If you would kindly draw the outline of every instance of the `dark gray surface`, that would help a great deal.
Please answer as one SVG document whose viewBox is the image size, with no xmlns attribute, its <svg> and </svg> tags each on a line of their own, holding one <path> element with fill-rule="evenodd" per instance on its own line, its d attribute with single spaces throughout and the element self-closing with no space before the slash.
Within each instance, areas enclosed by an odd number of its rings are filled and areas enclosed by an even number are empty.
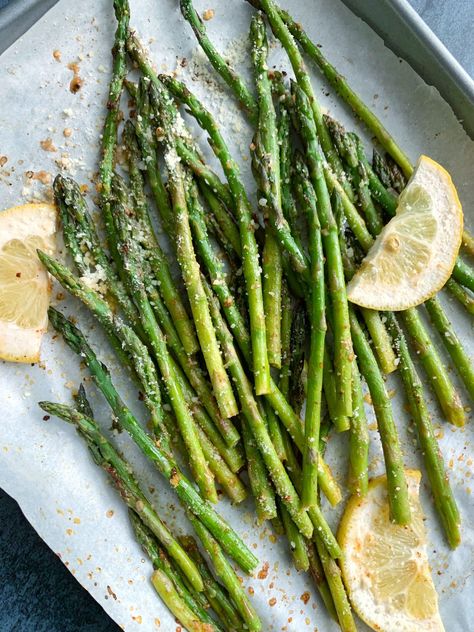
<svg viewBox="0 0 474 632">
<path fill-rule="evenodd" d="M 119 630 L 100 607 L 69 573 L 59 560 L 43 542 L 25 519 L 18 506 L 9 496 L 0 489 L 0 632 L 114 632 Z M 471 42 L 474 28 L 474 0 L 408 0 L 469 73 L 474 76 L 474 47 Z M 9 0 L 0 0 L 0 9 L 7 4 Z M 17 3 L 22 0 L 10 0 Z"/>
</svg>

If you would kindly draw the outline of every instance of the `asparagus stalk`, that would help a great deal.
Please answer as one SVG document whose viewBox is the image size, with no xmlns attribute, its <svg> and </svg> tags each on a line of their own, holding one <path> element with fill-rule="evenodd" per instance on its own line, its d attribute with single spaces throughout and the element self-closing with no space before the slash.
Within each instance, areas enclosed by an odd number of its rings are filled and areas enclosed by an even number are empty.
<svg viewBox="0 0 474 632">
<path fill-rule="evenodd" d="M 297 528 L 291 518 L 284 505 L 280 504 L 279 508 L 286 535 L 287 537 L 295 568 L 299 571 L 308 571 L 310 566 L 307 550 L 306 541 Z"/>
<path fill-rule="evenodd" d="M 172 583 L 179 596 L 190 610 L 195 614 L 198 619 L 209 626 L 209 632 L 223 632 L 223 628 L 207 613 L 203 603 L 208 607 L 207 600 L 202 601 L 203 593 L 197 593 L 187 588 L 180 574 L 172 565 L 150 530 L 146 527 L 140 518 L 135 512 L 129 510 L 129 517 L 136 539 L 150 559 L 153 565 L 154 569 L 159 570 L 166 574 Z"/>
<path fill-rule="evenodd" d="M 277 511 L 274 490 L 267 473 L 266 467 L 261 454 L 256 444 L 255 439 L 251 431 L 245 418 L 242 418 L 242 433 L 247 463 L 247 470 L 250 484 L 255 502 L 257 516 L 259 523 L 274 519 L 277 515 Z"/>
<path fill-rule="evenodd" d="M 277 135 L 276 116 L 271 93 L 271 84 L 267 71 L 268 45 L 265 29 L 265 25 L 260 15 L 256 14 L 252 18 L 250 28 L 250 39 L 255 81 L 257 90 L 257 122 L 258 136 L 266 161 L 262 166 L 269 181 L 272 197 L 279 210 L 281 206 L 281 190 L 279 160 L 279 151 Z M 267 231 L 265 238 L 265 243 L 262 257 L 263 277 L 263 296 L 266 324 L 267 348 L 269 364 L 278 368 L 281 366 L 281 297 L 282 267 L 281 256 L 277 239 Z M 270 200 L 266 200 L 265 205 L 268 214 L 273 218 L 275 213 Z"/>
<path fill-rule="evenodd" d="M 242 182 L 240 178 L 239 168 L 233 159 L 221 134 L 212 116 L 184 86 L 170 77 L 161 76 L 161 80 L 172 93 L 187 105 L 193 115 L 207 132 L 212 140 L 213 149 L 220 161 L 227 178 L 238 219 L 243 260 L 244 274 L 246 281 L 248 296 L 252 346 L 253 367 L 257 394 L 264 394 L 270 390 L 270 375 L 266 344 L 266 335 L 261 278 L 258 257 L 258 249 L 253 230 L 254 226 L 251 213 L 251 208 Z M 159 88 L 160 81 L 147 60 L 136 38 L 128 38 L 128 50 L 139 66 L 143 74 L 148 77 L 153 84 Z"/>
<path fill-rule="evenodd" d="M 380 213 L 373 203 L 366 171 L 362 163 L 358 160 L 357 153 L 357 142 L 360 142 L 357 137 L 345 133 L 344 128 L 336 121 L 329 117 L 325 117 L 326 124 L 330 132 L 335 145 L 341 158 L 346 164 L 349 177 L 353 187 L 357 193 L 358 202 L 366 221 L 368 229 L 373 233 L 379 233 L 383 226 L 382 218 Z"/>
<path fill-rule="evenodd" d="M 260 620 L 255 610 L 248 599 L 235 572 L 223 553 L 219 544 L 197 518 L 190 512 L 189 517 L 195 529 L 197 534 L 210 558 L 216 574 L 226 588 L 232 601 L 235 605 L 238 612 L 249 630 L 256 632 L 262 629 Z"/>
<path fill-rule="evenodd" d="M 291 190 L 292 149 L 291 138 L 290 95 L 285 91 L 284 96 L 279 98 L 278 138 L 278 142 L 280 149 L 280 166 L 281 188 L 281 204 L 283 213 L 288 222 L 291 232 L 299 242 L 300 238 L 297 220 L 298 213 L 294 201 Z"/>
<path fill-rule="evenodd" d="M 305 144 L 308 164 L 308 176 L 313 186 L 318 202 L 318 214 L 322 232 L 328 279 L 329 292 L 334 323 L 334 345 L 335 365 L 337 381 L 337 393 L 341 403 L 341 413 L 348 416 L 352 414 L 351 365 L 353 352 L 350 331 L 347 300 L 343 268 L 337 226 L 332 212 L 329 194 L 323 171 L 324 158 L 319 147 L 317 135 L 308 100 L 304 92 L 297 84 L 293 82 L 292 87 L 295 98 L 295 113 L 298 118 L 301 134 Z"/>
<path fill-rule="evenodd" d="M 349 462 L 348 487 L 350 492 L 362 497 L 367 493 L 368 485 L 369 436 L 367 420 L 365 413 L 363 395 L 359 370 L 356 359 L 353 360 L 353 399 L 354 403 L 353 414 L 351 420 L 349 436 Z"/>
<path fill-rule="evenodd" d="M 407 486 L 405 478 L 403 459 L 396 427 L 393 417 L 391 405 L 383 379 L 370 346 L 359 323 L 352 307 L 350 313 L 351 330 L 355 349 L 359 362 L 360 369 L 368 385 L 376 416 L 384 455 L 387 479 L 391 520 L 399 524 L 407 524 L 410 519 L 410 511 Z"/>
<path fill-rule="evenodd" d="M 141 156 L 132 121 L 126 121 L 122 137 L 122 141 L 126 151 L 131 192 L 140 225 L 140 234 L 143 238 L 143 246 L 147 253 L 152 271 L 158 284 L 160 293 L 169 312 L 186 353 L 190 355 L 199 349 L 194 327 L 189 318 L 182 300 L 172 278 L 167 260 L 159 244 L 154 232 L 149 213 L 148 206 L 144 190 L 144 182 L 140 166 Z"/>
<path fill-rule="evenodd" d="M 108 370 L 97 358 L 95 354 L 80 331 L 58 311 L 50 308 L 48 313 L 51 324 L 58 332 L 62 334 L 67 344 L 84 360 L 95 382 L 104 395 L 120 424 L 129 434 L 143 452 L 154 464 L 175 490 L 181 502 L 197 516 L 221 544 L 226 552 L 236 561 L 243 570 L 249 572 L 254 569 L 258 561 L 235 532 L 227 524 L 199 494 L 190 482 L 178 468 L 175 462 L 161 446 L 143 431 L 139 423 L 120 397 L 111 380 Z"/>
<path fill-rule="evenodd" d="M 166 428 L 163 425 L 163 416 L 161 406 L 160 386 L 156 375 L 156 371 L 151 358 L 146 347 L 132 329 L 113 313 L 112 309 L 100 295 L 80 281 L 64 266 L 39 250 L 38 256 L 50 274 L 55 277 L 64 288 L 83 302 L 92 312 L 102 325 L 107 333 L 115 336 L 125 350 L 142 385 L 144 394 L 144 402 L 151 414 L 153 428 L 157 431 L 164 449 L 169 450 Z M 63 321 L 58 312 L 52 311 L 53 315 L 62 327 Z"/>
<path fill-rule="evenodd" d="M 40 407 L 49 414 L 57 416 L 74 425 L 87 442 L 95 461 L 110 475 L 127 506 L 135 512 L 153 533 L 192 584 L 193 588 L 198 591 L 203 591 L 203 583 L 197 568 L 178 542 L 160 519 L 138 485 L 129 465 L 116 451 L 107 439 L 102 435 L 96 422 L 79 411 L 71 407 L 50 402 L 39 402 Z"/>
<path fill-rule="evenodd" d="M 474 270 L 459 257 L 458 257 L 455 264 L 452 275 L 453 279 L 457 281 L 458 283 L 471 291 L 474 291 Z"/>
<path fill-rule="evenodd" d="M 472 257 L 474 257 L 474 237 L 470 235 L 469 231 L 464 230 L 463 233 L 462 246 L 465 250 L 467 254 L 468 254 Z"/>
<path fill-rule="evenodd" d="M 241 257 L 240 237 L 239 231 L 236 225 L 233 217 L 226 209 L 215 194 L 210 186 L 202 180 L 199 185 L 200 190 L 221 231 L 229 243 L 225 248 L 228 255 L 234 256 L 234 252 L 239 257 Z"/>
<path fill-rule="evenodd" d="M 221 164 L 228 180 L 237 215 L 240 231 L 244 273 L 248 295 L 253 364 L 256 393 L 260 395 L 270 392 L 270 374 L 267 353 L 265 319 L 263 304 L 262 288 L 257 245 L 254 233 L 254 224 L 251 213 L 251 208 L 242 182 L 238 166 L 232 157 L 222 136 L 212 116 L 198 101 L 183 84 L 168 76 L 160 76 L 163 82 L 178 99 L 187 105 L 192 114 L 207 132 L 212 140 L 212 147 Z"/>
<path fill-rule="evenodd" d="M 317 535 L 314 539 L 323 570 L 333 601 L 337 616 L 342 632 L 358 632 L 353 618 L 350 604 L 342 581 L 341 572 L 337 564 L 328 554 L 319 537 Z"/>
<path fill-rule="evenodd" d="M 176 359 L 177 363 L 171 358 L 176 370 L 182 370 L 187 379 L 180 379 L 181 388 L 186 390 L 188 401 L 198 398 L 213 423 L 218 429 L 225 443 L 229 448 L 233 448 L 238 442 L 240 438 L 236 428 L 229 419 L 224 419 L 220 412 L 210 386 L 199 366 L 195 358 L 187 355 L 182 345 L 170 316 L 156 288 L 147 277 L 147 292 L 149 300 L 157 320 L 165 335 L 168 346 L 173 355 Z"/>
<path fill-rule="evenodd" d="M 338 622 L 338 619 L 330 589 L 325 577 L 323 568 L 315 547 L 312 543 L 308 543 L 307 549 L 309 561 L 309 571 L 327 610 L 332 619 Z"/>
<path fill-rule="evenodd" d="M 266 400 L 263 404 L 263 409 L 262 414 L 267 420 L 268 431 L 271 439 L 280 461 L 286 461 L 286 454 L 282 436 L 283 429 L 282 429 L 278 418 L 269 403 Z"/>
<path fill-rule="evenodd" d="M 303 457 L 302 505 L 308 507 L 317 505 L 317 468 L 321 414 L 321 403 L 323 379 L 323 366 L 326 334 L 324 258 L 321 231 L 316 204 L 316 196 L 314 190 L 308 182 L 309 186 L 304 190 L 303 194 L 307 216 L 309 236 L 309 247 L 311 262 L 311 292 L 309 310 L 311 330 L 310 337 L 310 350 L 308 368 L 307 398 L 305 416 L 305 449 Z"/>
<path fill-rule="evenodd" d="M 274 236 L 267 232 L 265 238 L 265 243 L 262 256 L 263 292 L 263 299 L 265 315 L 268 359 L 271 366 L 281 368 L 281 298 L 282 268 L 281 255 L 278 243 Z"/>
<path fill-rule="evenodd" d="M 157 569 L 152 573 L 151 581 L 157 593 L 168 608 L 182 625 L 190 632 L 198 631 L 203 628 L 207 624 L 199 620 L 194 612 L 187 606 L 186 602 L 182 599 L 177 591 L 175 586 L 166 574 L 161 569 Z"/>
<path fill-rule="evenodd" d="M 168 193 L 163 182 L 160 171 L 157 156 L 157 144 L 156 127 L 154 130 L 151 121 L 152 114 L 149 99 L 148 84 L 142 78 L 139 83 L 139 88 L 136 102 L 138 115 L 136 119 L 135 127 L 143 161 L 146 164 L 148 180 L 155 202 L 157 208 L 164 227 L 168 232 L 172 233 L 172 211 Z M 129 40 L 127 40 L 127 46 L 129 49 Z"/>
<path fill-rule="evenodd" d="M 282 288 L 282 306 L 281 329 L 281 347 L 282 363 L 279 375 L 279 388 L 283 396 L 288 400 L 290 391 L 291 351 L 291 337 L 293 317 L 293 302 L 289 292 L 288 286 L 284 280 Z"/>
<path fill-rule="evenodd" d="M 112 74 L 107 103 L 107 111 L 102 134 L 102 156 L 99 168 L 99 174 L 101 206 L 109 247 L 113 258 L 119 270 L 121 269 L 121 260 L 115 246 L 113 218 L 110 206 L 111 181 L 114 168 L 114 163 L 117 140 L 117 132 L 120 119 L 120 100 L 124 81 L 127 71 L 125 45 L 129 26 L 130 14 L 128 0 L 114 0 L 114 9 L 117 22 L 117 27 L 112 51 L 113 59 Z"/>
<path fill-rule="evenodd" d="M 434 297 L 426 302 L 425 305 L 431 320 L 435 327 L 442 337 L 445 345 L 472 400 L 474 400 L 474 371 L 469 357 L 465 352 L 453 328 L 440 303 L 438 298 Z"/>
<path fill-rule="evenodd" d="M 228 186 L 223 183 L 218 176 L 201 158 L 198 153 L 191 148 L 188 143 L 182 142 L 184 141 L 178 138 L 177 145 L 177 151 L 179 156 L 185 165 L 191 169 L 200 182 L 205 184 L 217 198 L 230 211 L 234 212 L 234 203 L 233 198 Z M 240 233 L 236 250 L 240 253 Z"/>
<path fill-rule="evenodd" d="M 290 389 L 289 400 L 295 411 L 300 414 L 305 398 L 305 390 L 303 382 L 303 374 L 305 359 L 306 328 L 307 324 L 307 316 L 304 304 L 301 302 L 296 305 L 291 331 L 290 372 Z"/>
<path fill-rule="evenodd" d="M 451 277 L 448 281 L 445 287 L 465 308 L 470 315 L 474 315 L 474 297 L 466 290 L 455 281 Z"/>
<path fill-rule="evenodd" d="M 214 68 L 237 96 L 239 103 L 243 106 L 252 122 L 256 122 L 258 115 L 258 107 L 255 99 L 237 73 L 231 68 L 229 64 L 218 52 L 207 35 L 204 23 L 194 8 L 191 0 L 180 0 L 180 6 L 183 17 L 188 21 L 192 28 L 200 45 Z"/>
<path fill-rule="evenodd" d="M 205 560 L 199 550 L 196 542 L 192 536 L 180 536 L 180 542 L 198 567 L 204 582 L 204 592 L 212 608 L 231 630 L 241 631 L 243 623 L 228 595 L 220 583 L 218 583 L 211 573 Z"/>
<path fill-rule="evenodd" d="M 460 531 L 460 517 L 444 465 L 443 458 L 437 442 L 427 406 L 423 396 L 423 387 L 412 359 L 404 335 L 393 314 L 388 314 L 388 321 L 400 359 L 400 370 L 411 412 L 416 424 L 418 438 L 432 490 L 435 506 L 439 514 L 450 545 L 454 549 L 459 543 L 461 538 Z"/>
</svg>

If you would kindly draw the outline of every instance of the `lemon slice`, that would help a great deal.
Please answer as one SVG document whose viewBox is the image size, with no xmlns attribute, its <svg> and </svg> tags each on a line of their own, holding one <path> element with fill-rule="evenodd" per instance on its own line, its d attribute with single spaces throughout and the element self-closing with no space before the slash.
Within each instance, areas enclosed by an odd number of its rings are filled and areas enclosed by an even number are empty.
<svg viewBox="0 0 474 632">
<path fill-rule="evenodd" d="M 385 475 L 369 482 L 368 493 L 364 498 L 353 496 L 346 507 L 339 529 L 339 539 L 344 555 L 341 563 L 342 573 L 352 606 L 362 620 L 373 629 L 379 632 L 443 632 L 444 628 L 438 610 L 438 601 L 428 563 L 423 515 L 419 499 L 420 471 L 406 470 L 412 520 L 408 526 L 396 525 L 390 521 L 386 481 Z"/>
<path fill-rule="evenodd" d="M 369 251 L 361 266 L 348 285 L 347 292 L 350 301 L 361 306 L 378 310 L 400 311 L 421 304 L 444 286 L 452 272 L 462 240 L 463 222 L 462 207 L 449 173 L 437 163 L 426 156 L 421 156 L 412 177 L 399 198 L 396 214 L 384 228 Z"/>
<path fill-rule="evenodd" d="M 54 206 L 44 203 L 20 205 L 0 212 L 0 359 L 21 362 L 38 362 L 41 339 L 47 327 L 47 314 L 50 292 L 50 283 L 49 276 L 37 257 L 36 250 L 39 248 L 49 253 L 53 253 L 55 244 L 56 218 L 56 210 Z"/>
</svg>

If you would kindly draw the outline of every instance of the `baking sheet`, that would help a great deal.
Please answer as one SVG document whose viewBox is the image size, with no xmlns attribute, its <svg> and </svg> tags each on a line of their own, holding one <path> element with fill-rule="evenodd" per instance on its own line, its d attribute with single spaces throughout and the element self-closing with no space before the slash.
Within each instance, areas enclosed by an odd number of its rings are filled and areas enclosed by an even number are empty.
<svg viewBox="0 0 474 632">
<path fill-rule="evenodd" d="M 123 505 L 103 474 L 90 460 L 84 445 L 71 427 L 55 419 L 45 420 L 36 403 L 41 398 L 69 402 L 82 376 L 76 356 L 50 333 L 44 343 L 40 366 L 0 365 L 0 396 L 5 414 L 0 432 L 0 485 L 19 502 L 27 518 L 80 582 L 125 630 L 174 630 L 176 625 L 155 595 L 149 583 L 151 567 L 132 537 Z M 47 15 L 0 57 L 0 130 L 0 155 L 8 158 L 0 170 L 0 208 L 51 196 L 48 179 L 59 171 L 71 174 L 94 193 L 93 177 L 97 169 L 98 148 L 111 65 L 110 53 L 115 25 L 110 1 L 83 0 L 80 13 L 72 0 L 61 0 Z M 425 152 L 450 169 L 463 203 L 467 222 L 472 221 L 474 145 L 438 93 L 384 47 L 381 39 L 337 0 L 300 0 L 292 3 L 292 11 L 380 117 L 413 159 Z M 446 628 L 450 632 L 470 630 L 469 610 L 473 595 L 474 542 L 472 497 L 472 428 L 454 429 L 442 420 L 435 402 L 432 411 L 463 519 L 463 543 L 455 553 L 450 552 L 442 536 L 425 484 L 421 497 L 428 520 L 429 552 Z M 194 38 L 173 0 L 132 0 L 132 22 L 149 48 L 160 71 L 178 71 L 221 121 L 227 139 L 242 169 L 250 194 L 254 192 L 247 152 L 252 133 L 197 49 Z M 221 500 L 218 508 L 260 558 L 260 577 L 243 579 L 262 618 L 264 630 L 337 630 L 337 626 L 329 620 L 309 577 L 293 570 L 284 540 L 275 538 L 268 526 L 256 526 L 251 500 L 236 510 Z M 234 0 L 224 3 L 195 2 L 198 9 L 214 8 L 216 17 L 207 23 L 211 36 L 243 73 L 248 73 L 248 53 L 245 42 L 251 10 L 245 1 Z M 113 438 L 134 464 L 144 487 L 156 490 L 149 495 L 174 529 L 190 531 L 171 495 L 157 473 L 145 462 L 125 434 Z M 389 379 L 389 387 L 396 391 L 393 401 L 408 466 L 421 467 L 413 426 L 409 424 L 398 379 Z M 59 287 L 53 294 L 64 313 L 76 315 L 104 361 L 113 366 L 113 355 L 101 333 L 75 301 L 58 299 Z M 347 436 L 332 437 L 327 455 L 341 484 L 345 484 Z M 314 73 L 314 86 L 324 105 L 350 127 L 353 118 Z M 467 317 L 449 301 L 445 301 L 447 309 L 472 354 L 472 329 Z M 94 409 L 104 429 L 110 428 L 110 413 L 90 382 L 86 383 Z M 115 380 L 131 407 L 143 418 L 147 418 L 131 385 L 122 377 Z M 382 473 L 383 465 L 378 438 L 372 429 L 371 473 Z M 69 88 L 75 62 L 84 86 L 74 95 Z M 271 64 L 286 65 L 285 55 L 274 45 Z M 325 508 L 329 521 L 335 527 L 341 511 Z"/>
</svg>

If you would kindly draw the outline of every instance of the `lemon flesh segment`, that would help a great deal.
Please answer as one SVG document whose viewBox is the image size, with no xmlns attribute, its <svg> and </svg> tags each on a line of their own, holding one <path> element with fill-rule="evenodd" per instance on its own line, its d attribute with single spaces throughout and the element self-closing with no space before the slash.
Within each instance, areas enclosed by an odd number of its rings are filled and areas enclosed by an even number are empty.
<svg viewBox="0 0 474 632">
<path fill-rule="evenodd" d="M 352 497 L 345 510 L 339 530 L 339 539 L 344 555 L 341 563 L 342 573 L 352 606 L 362 620 L 374 630 L 381 632 L 443 632 L 444 628 L 438 610 L 438 600 L 431 576 L 426 549 L 426 537 L 421 506 L 419 500 L 420 471 L 406 470 L 412 519 L 410 525 L 402 526 L 390 522 L 386 480 L 385 476 L 370 481 L 366 498 Z"/>
<path fill-rule="evenodd" d="M 55 246 L 56 218 L 56 210 L 53 205 L 38 203 L 14 207 L 0 213 L 0 358 L 8 361 L 27 362 L 38 362 L 42 337 L 47 328 L 47 315 L 51 286 L 49 276 L 37 256 L 36 250 L 40 249 L 50 254 L 54 252 Z"/>
<path fill-rule="evenodd" d="M 421 304 L 444 286 L 452 272 L 462 240 L 463 220 L 462 208 L 455 188 L 448 172 L 436 162 L 425 156 L 421 156 L 412 177 L 399 198 L 396 214 L 384 228 L 369 251 L 358 270 L 348 285 L 347 292 L 350 301 L 361 306 L 379 310 L 400 311 Z"/>
</svg>

